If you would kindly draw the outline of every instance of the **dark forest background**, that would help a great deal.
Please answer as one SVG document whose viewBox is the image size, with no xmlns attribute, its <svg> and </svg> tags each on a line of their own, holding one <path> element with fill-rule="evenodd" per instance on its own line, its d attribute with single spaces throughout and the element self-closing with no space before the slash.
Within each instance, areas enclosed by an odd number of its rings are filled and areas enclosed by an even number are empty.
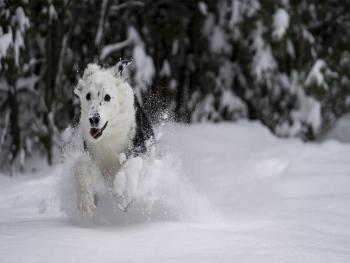
<svg viewBox="0 0 350 263">
<path fill-rule="evenodd" d="M 187 122 L 212 121 L 233 121 L 243 118 L 260 121 L 277 135 L 283 137 L 296 136 L 306 140 L 313 140 L 323 133 L 343 114 L 349 111 L 350 101 L 349 71 L 350 67 L 350 1 L 330 0 L 289 1 L 227 0 L 210 1 L 178 0 L 142 0 L 138 1 L 106 0 L 59 1 L 55 0 L 0 0 L 0 168 L 6 168 L 18 164 L 23 166 L 26 159 L 36 152 L 41 152 L 51 164 L 53 157 L 53 150 L 59 144 L 62 131 L 69 125 L 76 122 L 79 110 L 78 101 L 73 95 L 73 88 L 88 63 L 94 62 L 107 66 L 115 65 L 121 58 L 132 58 L 134 62 L 131 68 L 130 81 L 136 93 L 156 123 L 159 119 L 159 113 L 168 112 L 176 121 Z"/>
</svg>

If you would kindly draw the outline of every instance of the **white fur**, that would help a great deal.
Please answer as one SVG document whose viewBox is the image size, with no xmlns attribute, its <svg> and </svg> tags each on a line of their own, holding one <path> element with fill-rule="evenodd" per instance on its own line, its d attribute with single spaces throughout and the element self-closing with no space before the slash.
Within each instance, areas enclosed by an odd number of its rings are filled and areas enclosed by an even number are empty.
<svg viewBox="0 0 350 263">
<path fill-rule="evenodd" d="M 131 87 L 125 80 L 115 74 L 114 68 L 104 69 L 95 64 L 89 64 L 84 73 L 83 77 L 75 88 L 74 93 L 79 96 L 81 104 L 81 114 L 80 123 L 83 132 L 83 136 L 88 148 L 92 161 L 96 163 L 105 179 L 113 182 L 114 178 L 121 166 L 120 157 L 131 146 L 133 138 L 135 134 L 135 120 L 134 95 Z M 75 172 L 76 189 L 78 198 L 78 207 L 86 217 L 92 217 L 95 209 L 94 196 L 94 186 L 90 183 L 92 175 L 90 173 L 89 162 L 85 160 L 77 161 Z M 107 122 L 108 123 L 101 137 L 94 139 L 90 134 L 90 128 L 89 117 L 96 113 L 100 115 L 99 129 Z M 110 95 L 111 99 L 109 102 L 103 100 L 106 94 Z M 85 96 L 90 93 L 92 98 L 88 101 Z"/>
</svg>

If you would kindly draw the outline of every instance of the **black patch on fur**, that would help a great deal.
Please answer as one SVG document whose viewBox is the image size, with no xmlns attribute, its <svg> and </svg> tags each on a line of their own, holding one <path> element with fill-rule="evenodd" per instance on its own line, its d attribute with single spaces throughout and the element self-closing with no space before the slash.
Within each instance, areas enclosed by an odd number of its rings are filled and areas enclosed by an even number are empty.
<svg viewBox="0 0 350 263">
<path fill-rule="evenodd" d="M 134 96 L 134 105 L 135 111 L 136 127 L 135 136 L 133 139 L 133 145 L 132 154 L 134 155 L 138 155 L 146 152 L 147 150 L 147 142 L 150 141 L 150 144 L 154 137 L 154 133 L 150 122 L 148 117 L 142 108 L 136 96 Z"/>
</svg>

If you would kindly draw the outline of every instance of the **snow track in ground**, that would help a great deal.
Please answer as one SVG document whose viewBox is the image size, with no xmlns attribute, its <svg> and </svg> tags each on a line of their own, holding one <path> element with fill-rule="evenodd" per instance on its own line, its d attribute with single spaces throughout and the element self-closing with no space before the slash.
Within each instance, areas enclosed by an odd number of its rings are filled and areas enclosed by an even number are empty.
<svg viewBox="0 0 350 263">
<path fill-rule="evenodd" d="M 160 147 L 175 157 L 163 158 L 157 172 L 174 179 L 169 185 L 180 191 L 178 203 L 175 195 L 168 200 L 167 209 L 187 215 L 183 217 L 141 217 L 131 209 L 127 214 L 119 214 L 124 219 L 105 222 L 97 221 L 89 224 L 70 219 L 61 210 L 59 186 L 65 167 L 61 165 L 35 173 L 10 177 L 0 176 L 0 262 L 196 262 L 350 262 L 350 146 L 333 141 L 327 141 L 320 144 L 306 144 L 294 139 L 283 140 L 275 138 L 259 124 L 244 121 L 234 124 L 204 124 L 188 126 L 167 125 L 164 129 Z M 165 211 L 157 207 L 153 212 Z M 173 164 L 179 161 L 180 168 Z"/>
</svg>

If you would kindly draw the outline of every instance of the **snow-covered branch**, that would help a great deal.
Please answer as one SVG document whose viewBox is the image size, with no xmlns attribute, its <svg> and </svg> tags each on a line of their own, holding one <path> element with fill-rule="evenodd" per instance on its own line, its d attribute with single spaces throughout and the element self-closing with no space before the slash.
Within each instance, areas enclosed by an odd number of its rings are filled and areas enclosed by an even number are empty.
<svg viewBox="0 0 350 263">
<path fill-rule="evenodd" d="M 130 45 L 131 45 L 133 39 L 129 38 L 125 40 L 124 41 L 109 45 L 105 46 L 101 51 L 100 58 L 101 61 L 105 60 L 108 56 L 115 52 L 125 48 Z"/>
<path fill-rule="evenodd" d="M 104 24 L 106 12 L 108 1 L 109 0 L 103 0 L 101 7 L 98 28 L 95 39 L 95 45 L 98 46 L 101 42 L 103 34 Z"/>
<path fill-rule="evenodd" d="M 140 7 L 144 6 L 144 3 L 140 1 L 127 1 L 127 2 L 117 5 L 111 7 L 110 11 L 113 12 L 117 12 L 125 8 L 134 7 Z"/>
</svg>

